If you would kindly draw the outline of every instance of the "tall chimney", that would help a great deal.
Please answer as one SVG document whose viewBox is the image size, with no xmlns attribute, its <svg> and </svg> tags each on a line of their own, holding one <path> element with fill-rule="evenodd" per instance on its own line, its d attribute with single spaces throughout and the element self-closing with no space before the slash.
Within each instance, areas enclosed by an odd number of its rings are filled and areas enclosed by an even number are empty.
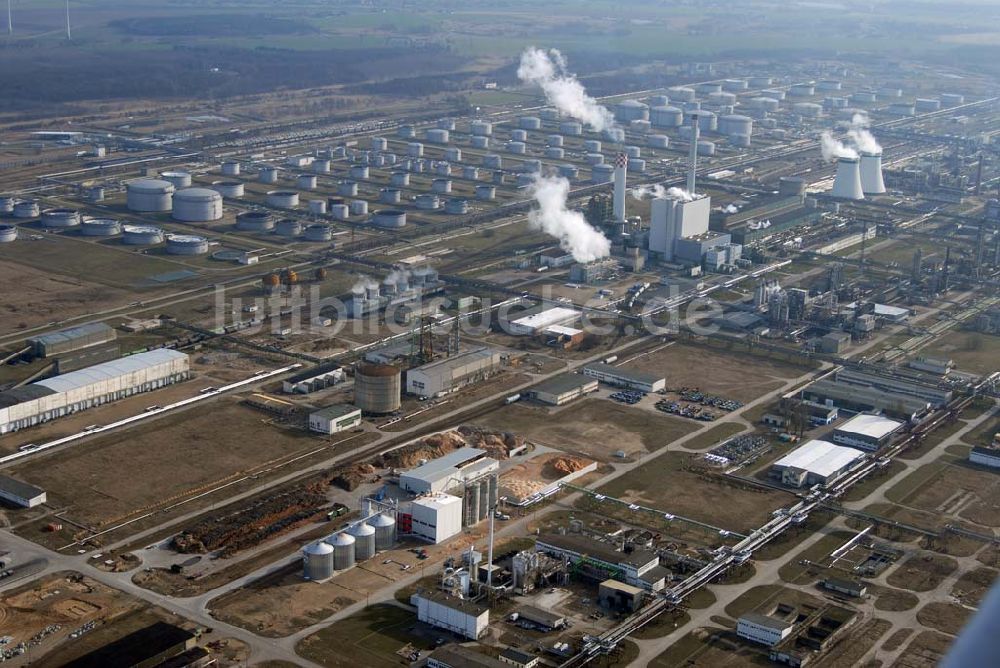
<svg viewBox="0 0 1000 668">
<path fill-rule="evenodd" d="M 689 153 L 689 170 L 687 180 L 687 192 L 693 195 L 695 194 L 696 180 L 697 156 L 697 148 L 699 136 L 699 118 L 697 112 L 691 114 L 692 128 Z"/>
<path fill-rule="evenodd" d="M 862 152 L 860 160 L 860 170 L 862 187 L 863 193 L 868 195 L 883 194 L 886 190 L 883 179 L 881 161 L 882 156 L 880 152 Z"/>
<path fill-rule="evenodd" d="M 861 179 L 860 162 L 859 158 L 842 157 L 838 159 L 837 171 L 832 190 L 830 194 L 836 198 L 854 200 L 863 200 L 864 196 Z"/>
<path fill-rule="evenodd" d="M 71 29 L 69 0 L 66 0 L 65 4 L 66 26 L 66 35 L 68 41 L 72 39 Z"/>
<path fill-rule="evenodd" d="M 625 223 L 625 209 L 628 156 L 625 152 L 619 152 L 616 157 L 614 175 L 614 186 L 613 209 L 614 218 L 617 223 Z"/>
</svg>

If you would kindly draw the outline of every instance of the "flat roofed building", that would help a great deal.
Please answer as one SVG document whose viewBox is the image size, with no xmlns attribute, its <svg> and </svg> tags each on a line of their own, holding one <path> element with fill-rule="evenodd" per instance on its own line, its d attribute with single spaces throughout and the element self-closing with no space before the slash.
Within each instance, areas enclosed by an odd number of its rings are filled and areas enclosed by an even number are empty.
<svg viewBox="0 0 1000 668">
<path fill-rule="evenodd" d="M 502 365 L 502 355 L 499 351 L 485 347 L 470 350 L 409 370 L 406 375 L 406 391 L 411 394 L 426 396 L 437 396 L 486 378 L 500 370 Z"/>
<path fill-rule="evenodd" d="M 77 350 L 91 346 L 116 340 L 116 331 L 103 322 L 94 322 L 64 329 L 54 332 L 28 338 L 27 342 L 31 346 L 33 355 L 37 357 L 45 357 Z"/>
<path fill-rule="evenodd" d="M 484 635 L 489 624 L 489 607 L 467 599 L 455 598 L 443 592 L 435 591 L 422 591 L 413 595 L 411 601 L 417 608 L 418 620 L 436 627 L 448 630 L 471 640 L 476 640 Z"/>
<path fill-rule="evenodd" d="M 427 660 L 427 668 L 504 668 L 508 665 L 497 659 L 465 646 L 458 644 L 447 644 L 432 651 Z"/>
<path fill-rule="evenodd" d="M 822 582 L 822 586 L 826 589 L 858 598 L 863 597 L 867 594 L 867 587 L 863 582 L 856 580 L 832 577 L 827 577 Z"/>
<path fill-rule="evenodd" d="M 889 443 L 893 436 L 903 427 L 904 423 L 883 416 L 866 414 L 858 414 L 845 422 L 834 430 L 832 437 L 833 442 L 840 445 L 845 445 L 871 451 L 877 450 Z"/>
<path fill-rule="evenodd" d="M 641 608 L 646 592 L 641 588 L 626 584 L 610 578 L 599 585 L 598 596 L 599 604 L 611 610 L 633 612 Z"/>
<path fill-rule="evenodd" d="M 820 404 L 828 404 L 847 411 L 882 413 L 907 420 L 912 420 L 928 411 L 931 407 L 930 402 L 910 396 L 896 394 L 875 388 L 838 382 L 829 378 L 824 378 L 804 387 L 800 393 L 802 399 Z"/>
<path fill-rule="evenodd" d="M 818 483 L 826 484 L 838 478 L 859 460 L 866 456 L 854 448 L 839 446 L 829 442 L 820 440 L 810 440 L 777 461 L 772 466 L 772 472 L 780 476 L 783 483 L 795 487 L 811 486 Z"/>
<path fill-rule="evenodd" d="M 662 590 L 665 585 L 666 572 L 659 564 L 659 558 L 656 554 L 643 550 L 634 550 L 628 553 L 616 551 L 612 546 L 580 534 L 543 534 L 536 539 L 536 550 L 559 557 L 569 558 L 574 565 L 584 561 L 596 565 L 608 575 L 612 575 L 617 579 L 631 585 L 652 591 Z"/>
<path fill-rule="evenodd" d="M 165 622 L 158 622 L 134 632 L 99 648 L 79 658 L 64 664 L 67 668 L 106 668 L 110 666 L 119 666 L 123 668 L 153 668 L 168 659 L 194 647 L 197 639 L 194 633 Z"/>
<path fill-rule="evenodd" d="M 595 378 L 601 382 L 619 387 L 651 393 L 665 389 L 665 378 L 652 374 L 613 366 L 603 363 L 595 363 L 584 366 L 583 375 Z"/>
<path fill-rule="evenodd" d="M 434 494 L 414 499 L 410 504 L 409 520 L 410 532 L 414 535 L 435 544 L 441 543 L 462 532 L 463 508 L 463 502 L 461 498 L 447 494 Z"/>
<path fill-rule="evenodd" d="M 530 390 L 529 392 L 532 397 L 543 403 L 559 406 L 598 390 L 599 384 L 597 379 L 573 373 L 565 373 L 553 377 L 544 381 Z"/>
<path fill-rule="evenodd" d="M 0 475 L 0 498 L 16 505 L 27 508 L 31 508 L 45 503 L 47 499 L 45 490 L 35 486 L 10 477 L 5 475 Z"/>
<path fill-rule="evenodd" d="M 361 424 L 362 420 L 361 409 L 349 404 L 340 404 L 322 408 L 309 414 L 309 427 L 311 431 L 329 435 L 353 428 Z"/>
<path fill-rule="evenodd" d="M 531 335 L 556 325 L 569 325 L 576 322 L 580 316 L 580 312 L 574 309 L 563 307 L 554 307 L 536 313 L 513 320 L 508 323 L 510 333 L 514 335 Z"/>
<path fill-rule="evenodd" d="M 790 622 L 752 612 L 739 617 L 737 631 L 738 636 L 769 647 L 773 647 L 790 635 L 794 625 Z"/>
<path fill-rule="evenodd" d="M 530 605 L 525 605 L 516 609 L 519 617 L 526 620 L 548 629 L 555 629 L 564 627 L 567 621 L 565 616 Z"/>
<path fill-rule="evenodd" d="M 499 462 L 487 456 L 485 450 L 468 447 L 464 447 L 438 458 L 400 475 L 399 486 L 405 491 L 416 494 L 425 494 L 435 492 L 444 492 L 451 488 L 499 469 Z"/>
<path fill-rule="evenodd" d="M 1000 449 L 981 447 L 975 447 L 970 451 L 969 458 L 970 462 L 976 464 L 993 468 L 1000 468 Z"/>
<path fill-rule="evenodd" d="M 500 663 L 513 666 L 517 668 L 532 668 L 540 663 L 540 657 L 525 651 L 517 649 L 512 647 L 508 647 L 501 652 L 499 656 Z"/>
<path fill-rule="evenodd" d="M 855 369 L 841 368 L 834 375 L 836 382 L 875 389 L 887 393 L 905 396 L 928 402 L 936 406 L 943 406 L 950 402 L 953 397 L 953 390 L 926 383 L 922 383 L 911 378 L 903 378 Z"/>
</svg>

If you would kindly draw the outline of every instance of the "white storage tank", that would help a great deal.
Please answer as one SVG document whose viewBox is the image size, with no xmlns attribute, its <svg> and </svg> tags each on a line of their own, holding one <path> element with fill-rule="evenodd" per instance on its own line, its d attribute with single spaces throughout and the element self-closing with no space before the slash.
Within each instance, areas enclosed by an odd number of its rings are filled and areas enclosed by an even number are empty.
<svg viewBox="0 0 1000 668">
<path fill-rule="evenodd" d="M 729 135 L 730 144 L 735 147 L 742 148 L 747 148 L 751 146 L 751 136 L 743 134 L 735 134 L 733 135 Z"/>
<path fill-rule="evenodd" d="M 435 194 L 424 193 L 419 195 L 415 199 L 415 205 L 418 210 L 437 210 L 440 206 L 440 198 Z"/>
<path fill-rule="evenodd" d="M 496 188 L 492 185 L 486 184 L 480 184 L 476 186 L 475 191 L 476 199 L 483 201 L 490 201 L 495 199 Z"/>
<path fill-rule="evenodd" d="M 725 92 L 718 93 L 714 93 L 708 96 L 708 104 L 718 106 L 728 105 L 730 106 L 735 104 L 737 99 L 736 94 Z"/>
<path fill-rule="evenodd" d="M 462 178 L 469 180 L 479 180 L 479 171 L 477 167 L 467 165 L 462 168 Z"/>
<path fill-rule="evenodd" d="M 452 192 L 452 181 L 448 179 L 434 179 L 432 182 L 432 192 L 439 194 L 447 194 Z"/>
<path fill-rule="evenodd" d="M 310 214 L 317 215 L 325 215 L 327 212 L 327 204 L 326 200 L 318 199 L 314 199 L 308 201 L 308 209 Z M 333 215 L 336 207 L 344 207 L 346 210 L 346 206 L 339 204 L 335 204 L 330 207 L 330 211 Z"/>
<path fill-rule="evenodd" d="M 793 84 L 789 89 L 788 94 L 793 97 L 810 97 L 815 95 L 815 86 L 810 83 Z"/>
<path fill-rule="evenodd" d="M 212 183 L 212 188 L 224 198 L 239 198 L 245 196 L 245 188 L 243 182 L 239 181 L 216 181 Z M 176 209 L 176 194 L 175 196 L 175 211 Z"/>
<path fill-rule="evenodd" d="M 671 101 L 675 102 L 689 102 L 694 101 L 697 92 L 692 88 L 684 86 L 676 86 L 668 89 L 668 94 Z"/>
<path fill-rule="evenodd" d="M 490 169 L 498 169 L 502 168 L 503 161 L 501 156 L 496 154 L 488 154 L 483 156 L 483 167 Z"/>
<path fill-rule="evenodd" d="M 12 211 L 14 217 L 20 219 L 37 218 L 40 214 L 40 207 L 37 201 L 33 200 L 19 200 L 14 205 Z"/>
<path fill-rule="evenodd" d="M 276 167 L 268 166 L 261 166 L 258 171 L 258 181 L 267 184 L 273 184 L 277 182 L 278 178 L 278 170 Z"/>
<path fill-rule="evenodd" d="M 130 225 L 126 225 L 122 227 L 122 242 L 127 245 L 155 245 L 163 242 L 164 236 L 163 230 L 157 227 L 152 226 Z"/>
<path fill-rule="evenodd" d="M 747 90 L 749 86 L 747 81 L 743 79 L 728 79 L 723 81 L 723 90 L 730 92 L 741 92 Z"/>
<path fill-rule="evenodd" d="M 441 129 L 449 131 L 454 131 L 456 126 L 455 120 L 451 118 L 443 118 L 436 121 L 436 126 Z"/>
<path fill-rule="evenodd" d="M 525 142 L 527 141 L 527 132 L 522 129 L 516 129 L 512 130 L 510 138 L 512 141 Z"/>
<path fill-rule="evenodd" d="M 523 161 L 521 165 L 521 170 L 525 172 L 532 173 L 539 173 L 542 168 L 542 164 L 540 160 L 534 159 L 529 159 Z"/>
<path fill-rule="evenodd" d="M 269 212 L 257 210 L 253 210 L 241 213 L 236 216 L 236 229 L 243 231 L 256 232 L 263 232 L 272 230 L 275 225 Z"/>
<path fill-rule="evenodd" d="M 551 147 L 564 147 L 564 136 L 557 134 L 550 134 L 547 138 L 547 145 Z"/>
<path fill-rule="evenodd" d="M 723 116 L 719 122 L 719 131 L 723 134 L 728 136 L 739 135 L 751 136 L 753 128 L 753 119 L 747 116 L 734 114 Z"/>
<path fill-rule="evenodd" d="M 302 232 L 302 225 L 298 220 L 292 219 L 280 219 L 275 226 L 275 233 L 280 236 L 288 238 L 298 237 Z"/>
<path fill-rule="evenodd" d="M 406 172 L 393 172 L 390 177 L 390 185 L 397 187 L 407 187 L 410 183 L 410 175 Z"/>
<path fill-rule="evenodd" d="M 346 532 L 341 532 L 327 538 L 325 542 L 333 547 L 333 567 L 334 571 L 343 571 L 352 568 L 355 564 L 355 537 Z"/>
<path fill-rule="evenodd" d="M 597 184 L 610 183 L 613 179 L 615 169 L 613 165 L 597 164 L 592 167 L 592 183 Z"/>
<path fill-rule="evenodd" d="M 451 162 L 462 162 L 462 150 L 456 147 L 452 147 L 444 150 L 443 155 L 445 160 Z"/>
<path fill-rule="evenodd" d="M 767 112 L 777 112 L 780 107 L 780 101 L 773 98 L 761 96 L 753 98 L 747 101 L 747 107 Z"/>
<path fill-rule="evenodd" d="M 329 211 L 330 215 L 339 220 L 347 220 L 350 216 L 350 207 L 346 204 L 335 204 L 330 206 L 330 210 Z"/>
<path fill-rule="evenodd" d="M 313 174 L 301 174 L 297 176 L 296 184 L 299 189 L 306 190 L 315 190 L 317 186 L 317 176 Z"/>
<path fill-rule="evenodd" d="M 307 226 L 304 231 L 304 237 L 307 241 L 316 242 L 326 242 L 332 240 L 332 229 L 329 225 L 321 224 L 313 224 Z"/>
<path fill-rule="evenodd" d="M 470 134 L 474 136 L 490 136 L 493 132 L 492 124 L 486 121 L 478 120 L 473 120 L 470 124 Z"/>
<path fill-rule="evenodd" d="M 785 99 L 786 95 L 785 91 L 781 89 L 765 89 L 760 91 L 761 96 L 770 98 L 781 101 Z"/>
<path fill-rule="evenodd" d="M 377 227 L 389 229 L 397 229 L 406 226 L 406 212 L 398 209 L 383 209 L 375 212 L 372 222 Z M 436 200 L 437 196 L 432 196 Z"/>
<path fill-rule="evenodd" d="M 451 164 L 445 161 L 441 161 L 434 165 L 434 170 L 436 174 L 443 176 L 449 176 L 451 173 Z"/>
<path fill-rule="evenodd" d="M 8 196 L 0 197 L 0 215 L 8 215 L 12 214 L 15 202 L 15 198 Z"/>
<path fill-rule="evenodd" d="M 519 127 L 524 130 L 539 130 L 541 127 L 541 120 L 539 117 L 531 116 L 524 116 L 519 118 Z"/>
<path fill-rule="evenodd" d="M 701 132 L 715 132 L 718 128 L 718 118 L 716 114 L 710 111 L 705 111 L 703 110 L 698 112 L 698 124 Z"/>
<path fill-rule="evenodd" d="M 470 138 L 470 143 L 473 148 L 480 149 L 487 149 L 489 146 L 489 138 L 484 136 L 474 136 Z"/>
<path fill-rule="evenodd" d="M 557 109 L 553 108 L 544 108 L 539 112 L 539 116 L 544 120 L 549 121 L 557 121 L 560 117 L 560 113 Z"/>
<path fill-rule="evenodd" d="M 697 154 L 703 156 L 714 156 L 716 152 L 716 146 L 713 141 L 699 140 L 697 144 Z"/>
<path fill-rule="evenodd" d="M 386 514 L 380 514 L 371 520 L 371 524 L 375 530 L 375 549 L 380 552 L 392 549 L 395 543 L 396 533 L 396 523 L 395 519 Z"/>
<path fill-rule="evenodd" d="M 382 137 L 372 137 L 370 146 L 372 150 L 377 151 L 386 151 L 388 146 L 388 142 L 386 138 Z"/>
<path fill-rule="evenodd" d="M 349 205 L 350 214 L 355 216 L 360 215 L 368 215 L 368 202 L 364 200 L 352 200 Z"/>
<path fill-rule="evenodd" d="M 669 105 L 670 101 L 669 97 L 666 95 L 654 95 L 647 98 L 647 103 L 650 107 L 665 106 Z"/>
<path fill-rule="evenodd" d="M 621 143 L 625 141 L 625 131 L 621 128 L 614 127 L 616 128 L 609 128 L 604 131 L 604 137 L 610 141 L 617 143 Z"/>
<path fill-rule="evenodd" d="M 650 121 L 646 120 L 634 120 L 629 123 L 630 129 L 634 132 L 644 134 L 650 131 L 651 127 Z"/>
<path fill-rule="evenodd" d="M 162 179 L 171 183 L 177 188 L 183 188 L 190 187 L 192 183 L 192 175 L 188 172 L 179 170 L 163 171 L 160 175 Z"/>
<path fill-rule="evenodd" d="M 563 159 L 565 155 L 565 152 L 563 148 L 550 146 L 544 150 L 544 156 L 548 159 Z"/>
<path fill-rule="evenodd" d="M 337 186 L 337 191 L 338 195 L 346 197 L 353 197 L 358 195 L 358 186 L 357 182 L 351 181 L 340 181 Z"/>
<path fill-rule="evenodd" d="M 276 208 L 293 209 L 299 205 L 299 193 L 295 191 L 281 190 L 267 192 L 265 200 L 268 205 Z"/>
<path fill-rule="evenodd" d="M 458 215 L 463 215 L 468 213 L 468 201 L 463 198 L 449 198 L 445 204 L 445 211 L 447 214 Z"/>
<path fill-rule="evenodd" d="M 761 88 L 772 85 L 773 78 L 769 76 L 754 76 L 749 79 L 749 83 L 751 87 L 756 88 Z"/>
<path fill-rule="evenodd" d="M 792 108 L 793 112 L 804 118 L 809 118 L 813 119 L 821 117 L 822 111 L 822 107 L 820 104 L 808 102 L 801 103 L 795 103 Z"/>
<path fill-rule="evenodd" d="M 842 89 L 842 83 L 837 80 L 820 80 L 815 87 L 819 90 L 826 91 L 838 91 Z"/>
<path fill-rule="evenodd" d="M 437 128 L 428 128 L 425 133 L 425 138 L 427 142 L 438 144 L 447 144 L 450 138 L 450 134 L 448 130 Z"/>
<path fill-rule="evenodd" d="M 699 94 L 705 96 L 722 91 L 722 84 L 715 82 L 705 82 L 697 85 L 697 90 Z M 675 97 L 672 93 L 671 97 Z"/>
<path fill-rule="evenodd" d="M 208 240 L 204 237 L 193 235 L 187 235 L 171 234 L 166 237 L 167 244 L 166 249 L 167 253 L 171 255 L 182 255 L 186 256 L 207 254 L 209 247 Z"/>
<path fill-rule="evenodd" d="M 140 179 L 127 184 L 127 206 L 129 210 L 139 212 L 166 212 L 171 210 L 172 202 L 172 197 L 176 189 L 174 185 L 168 181 L 157 179 Z"/>
<path fill-rule="evenodd" d="M 69 228 L 79 226 L 81 218 L 78 211 L 70 209 L 58 208 L 54 209 L 47 209 L 41 213 L 41 223 L 43 227 L 51 229 L 62 228 Z M 37 213 L 33 215 L 24 215 L 16 217 L 27 218 L 34 217 Z"/>
<path fill-rule="evenodd" d="M 83 220 L 81 224 L 81 233 L 83 236 L 96 237 L 108 237 L 117 235 L 121 233 L 121 225 L 119 221 L 114 219 L 91 218 Z"/>
<path fill-rule="evenodd" d="M 521 141 L 512 141 L 507 143 L 507 149 L 509 153 L 516 154 L 526 154 L 526 144 Z"/>
<path fill-rule="evenodd" d="M 599 153 L 587 153 L 585 156 L 585 162 L 589 165 L 594 166 L 603 164 L 604 158 L 603 154 Z"/>
<path fill-rule="evenodd" d="M 215 190 L 206 188 L 186 188 L 176 192 L 173 197 L 173 206 L 172 217 L 176 220 L 187 222 L 206 222 L 218 220 L 223 217 L 223 196 Z"/>
<path fill-rule="evenodd" d="M 579 173 L 579 169 L 575 166 L 571 164 L 563 164 L 558 166 L 558 171 L 560 176 L 567 179 L 573 180 L 577 178 Z"/>
<path fill-rule="evenodd" d="M 626 154 L 630 159 L 641 158 L 641 149 L 639 146 L 629 145 L 624 148 Z"/>
<path fill-rule="evenodd" d="M 302 550 L 303 562 L 303 579 L 320 582 L 327 580 L 334 575 L 334 547 L 323 541 L 308 545 Z"/>
<path fill-rule="evenodd" d="M 416 136 L 416 132 L 413 126 L 406 125 L 400 126 L 397 130 L 397 136 L 404 139 L 411 139 Z"/>
<path fill-rule="evenodd" d="M 329 159 L 315 159 L 311 166 L 312 171 L 318 174 L 326 174 L 330 173 L 332 164 Z"/>
<path fill-rule="evenodd" d="M 241 171 L 241 167 L 239 161 L 223 161 L 221 168 L 222 174 L 229 176 L 235 176 L 239 175 Z"/>
<path fill-rule="evenodd" d="M 650 117 L 650 121 L 653 126 L 658 127 L 667 127 L 665 128 L 677 127 L 683 124 L 683 112 L 680 108 L 672 106 L 660 106 L 651 108 Z"/>
<path fill-rule="evenodd" d="M 647 137 L 647 145 L 651 148 L 665 149 L 669 147 L 669 137 L 661 134 L 654 134 Z"/>
<path fill-rule="evenodd" d="M 422 157 L 424 153 L 424 145 L 419 142 L 412 142 L 407 145 L 407 154 L 411 157 Z"/>
<path fill-rule="evenodd" d="M 18 235 L 18 229 L 16 225 L 0 224 L 0 243 L 10 243 L 16 240 Z"/>
<path fill-rule="evenodd" d="M 579 136 L 583 134 L 583 128 L 582 124 L 576 121 L 562 121 L 559 126 L 559 132 L 564 135 L 575 136 Z"/>
<path fill-rule="evenodd" d="M 645 159 L 640 158 L 636 158 L 629 161 L 628 167 L 629 171 L 641 174 L 646 172 L 646 163 Z"/>
<path fill-rule="evenodd" d="M 399 204 L 401 200 L 401 191 L 395 188 L 385 188 L 380 190 L 379 199 L 380 202 L 386 204 Z"/>
<path fill-rule="evenodd" d="M 583 144 L 584 151 L 592 153 L 597 153 L 601 151 L 602 147 L 601 141 L 597 140 L 586 140 Z"/>
</svg>

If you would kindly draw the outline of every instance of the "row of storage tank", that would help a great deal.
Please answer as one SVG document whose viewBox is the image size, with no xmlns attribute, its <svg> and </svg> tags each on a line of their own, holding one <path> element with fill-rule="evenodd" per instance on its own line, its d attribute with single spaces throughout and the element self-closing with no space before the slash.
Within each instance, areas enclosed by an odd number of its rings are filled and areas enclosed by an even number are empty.
<svg viewBox="0 0 1000 668">
<path fill-rule="evenodd" d="M 302 551 L 303 561 L 303 577 L 308 580 L 323 581 L 328 579 L 338 572 L 352 568 L 355 564 L 373 558 L 377 552 L 391 549 L 395 543 L 396 520 L 384 513 L 375 516 L 369 520 L 356 523 L 346 530 L 336 533 L 321 541 L 307 545 Z"/>
<path fill-rule="evenodd" d="M 122 244 L 136 246 L 148 246 L 157 245 L 166 241 L 166 253 L 173 255 L 197 255 L 206 254 L 209 249 L 209 241 L 204 237 L 195 235 L 167 234 L 160 228 L 152 226 L 134 225 L 122 225 L 119 221 L 111 219 L 85 219 L 72 225 L 61 225 L 62 230 L 78 226 L 83 236 L 98 237 L 108 237 L 122 235 Z M 0 225 L 0 243 L 14 242 L 18 237 L 18 227 L 14 225 Z"/>
</svg>

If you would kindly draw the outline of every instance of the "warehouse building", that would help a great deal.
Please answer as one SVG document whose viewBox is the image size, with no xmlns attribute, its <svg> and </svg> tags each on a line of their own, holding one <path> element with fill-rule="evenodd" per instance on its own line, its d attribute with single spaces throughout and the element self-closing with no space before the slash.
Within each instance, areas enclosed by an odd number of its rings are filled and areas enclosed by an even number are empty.
<svg viewBox="0 0 1000 668">
<path fill-rule="evenodd" d="M 499 462 L 495 459 L 488 457 L 485 450 L 468 447 L 464 447 L 422 465 L 400 475 L 399 486 L 405 491 L 415 494 L 427 494 L 447 491 L 452 488 L 499 470 Z"/>
<path fill-rule="evenodd" d="M 817 484 L 828 484 L 841 476 L 866 455 L 853 448 L 843 447 L 823 440 L 810 440 L 774 463 L 772 467 L 772 476 L 780 478 L 782 484 L 798 488 L 811 486 Z"/>
<path fill-rule="evenodd" d="M 309 417 L 309 427 L 311 431 L 324 434 L 331 435 L 360 425 L 362 421 L 361 409 L 349 404 L 341 404 L 327 407 L 311 413 Z"/>
<path fill-rule="evenodd" d="M 858 448 L 869 451 L 875 451 L 888 444 L 895 434 L 903 427 L 903 423 L 883 416 L 866 414 L 858 414 L 845 422 L 834 430 L 832 437 L 834 443 Z"/>
<path fill-rule="evenodd" d="M 485 347 L 477 348 L 409 370 L 407 374 L 407 392 L 416 395 L 432 397 L 451 392 L 469 384 L 482 380 L 500 371 L 502 366 L 502 355 L 499 351 Z"/>
<path fill-rule="evenodd" d="M 67 668 L 105 668 L 109 666 L 118 666 L 134 668 L 152 668 L 194 648 L 197 643 L 197 636 L 193 632 L 162 621 L 157 622 L 133 632 L 63 665 Z"/>
<path fill-rule="evenodd" d="M 487 655 L 475 649 L 458 644 L 452 643 L 433 650 L 427 658 L 427 668 L 507 668 L 507 664 L 496 658 Z"/>
<path fill-rule="evenodd" d="M 1000 468 L 1000 449 L 989 447 L 981 447 L 977 446 L 972 448 L 969 455 L 969 461 L 972 463 L 992 468 Z"/>
<path fill-rule="evenodd" d="M 167 349 L 158 349 L 107 362 L 0 393 L 0 434 L 16 431 L 73 413 L 137 394 L 161 388 L 189 378 L 189 362 L 187 354 Z"/>
<path fill-rule="evenodd" d="M 574 309 L 563 307 L 554 307 L 508 322 L 509 333 L 513 335 L 532 335 L 543 331 L 553 326 L 561 325 L 568 326 L 576 322 L 580 317 L 580 312 Z"/>
<path fill-rule="evenodd" d="M 581 534 L 542 534 L 536 540 L 536 550 L 561 559 L 566 558 L 574 565 L 585 564 L 600 571 L 605 578 L 610 576 L 619 581 L 649 591 L 661 591 L 665 586 L 665 581 L 668 571 L 659 565 L 659 558 L 655 553 L 637 549 L 629 553 L 617 551 L 611 545 Z"/>
<path fill-rule="evenodd" d="M 105 323 L 95 322 L 81 325 L 34 337 L 27 338 L 27 342 L 34 356 L 43 358 L 74 351 L 84 348 L 110 342 L 116 340 L 116 331 Z"/>
<path fill-rule="evenodd" d="M 26 508 L 32 508 L 45 503 L 47 499 L 45 490 L 5 475 L 0 475 L 0 498 L 15 505 Z"/>
<path fill-rule="evenodd" d="M 641 608 L 643 603 L 646 591 L 641 588 L 632 586 L 613 579 L 609 579 L 599 584 L 598 597 L 598 602 L 601 606 L 611 610 L 632 613 Z"/>
<path fill-rule="evenodd" d="M 837 382 L 829 378 L 824 378 L 804 387 L 800 394 L 802 399 L 813 403 L 833 406 L 849 412 L 862 412 L 881 413 L 908 421 L 915 419 L 929 410 L 931 406 L 928 401 L 884 391 L 876 388 Z"/>
<path fill-rule="evenodd" d="M 872 372 L 846 368 L 840 368 L 834 375 L 836 382 L 861 387 L 868 387 L 887 393 L 913 398 L 931 403 L 935 408 L 947 405 L 953 399 L 953 390 L 919 382 L 911 378 L 903 378 Z"/>
<path fill-rule="evenodd" d="M 794 626 L 792 623 L 769 616 L 751 612 L 740 617 L 737 626 L 737 636 L 770 647 L 775 646 L 790 635 Z"/>
<path fill-rule="evenodd" d="M 528 392 L 529 396 L 539 401 L 550 405 L 559 406 L 598 390 L 599 382 L 593 378 L 574 373 L 565 373 L 553 377 L 544 381 L 533 388 Z"/>
<path fill-rule="evenodd" d="M 471 640 L 476 640 L 484 635 L 489 624 L 489 607 L 467 599 L 457 598 L 440 591 L 427 591 L 414 594 L 411 598 L 411 604 L 417 607 L 418 621 L 450 631 Z"/>
<path fill-rule="evenodd" d="M 585 366 L 582 373 L 586 376 L 595 378 L 600 382 L 615 386 L 648 393 L 657 392 L 665 389 L 665 378 L 656 375 L 609 365 L 602 363 L 593 363 Z"/>
<path fill-rule="evenodd" d="M 435 544 L 439 544 L 460 533 L 463 526 L 463 503 L 461 498 L 447 494 L 439 493 L 415 498 L 409 505 L 409 513 L 398 513 L 399 530 Z"/>
</svg>

